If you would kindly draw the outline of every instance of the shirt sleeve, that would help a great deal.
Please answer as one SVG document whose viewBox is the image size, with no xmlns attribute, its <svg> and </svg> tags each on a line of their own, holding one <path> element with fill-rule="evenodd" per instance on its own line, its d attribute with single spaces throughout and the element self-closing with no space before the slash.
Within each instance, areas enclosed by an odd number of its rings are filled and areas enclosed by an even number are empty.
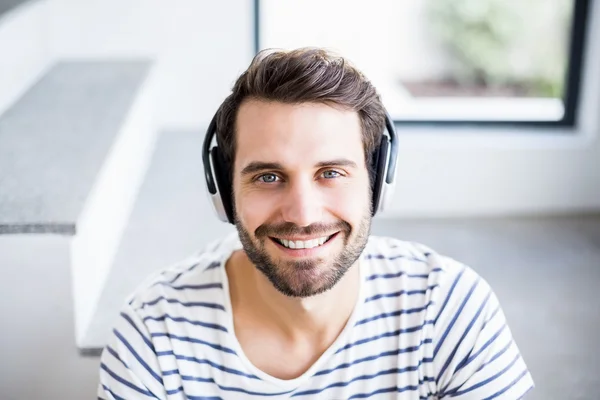
<svg viewBox="0 0 600 400">
<path fill-rule="evenodd" d="M 487 282 L 467 266 L 459 266 L 455 274 L 449 274 L 439 293 L 440 308 L 435 319 L 434 355 L 433 360 L 436 377 L 438 399 L 480 400 L 485 399 L 522 399 L 534 386 L 533 380 L 514 340 L 503 311 L 495 294 Z"/>
<path fill-rule="evenodd" d="M 127 305 L 123 308 L 106 345 L 101 355 L 98 391 L 98 398 L 107 400 L 134 399 L 165 399 L 166 395 L 156 353 L 148 331 L 143 321 L 131 306 Z"/>
</svg>

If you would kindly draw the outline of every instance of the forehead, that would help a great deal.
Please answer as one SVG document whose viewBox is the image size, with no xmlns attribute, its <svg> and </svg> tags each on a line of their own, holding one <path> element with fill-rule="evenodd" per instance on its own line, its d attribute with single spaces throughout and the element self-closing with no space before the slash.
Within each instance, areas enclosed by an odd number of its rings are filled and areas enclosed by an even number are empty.
<svg viewBox="0 0 600 400">
<path fill-rule="evenodd" d="M 314 103 L 291 104 L 251 100 L 242 104 L 238 112 L 236 123 L 236 146 L 235 169 L 239 171 L 245 165 L 253 161 L 276 162 L 290 168 L 312 165 L 318 162 L 340 159 L 348 159 L 360 166 L 364 166 L 364 154 L 360 120 L 357 112 L 327 105 Z"/>
</svg>

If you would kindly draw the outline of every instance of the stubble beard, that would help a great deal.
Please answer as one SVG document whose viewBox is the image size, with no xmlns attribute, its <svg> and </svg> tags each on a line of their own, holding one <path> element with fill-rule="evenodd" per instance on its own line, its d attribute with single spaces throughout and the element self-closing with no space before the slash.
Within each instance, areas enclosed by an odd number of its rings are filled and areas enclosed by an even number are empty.
<svg viewBox="0 0 600 400">
<path fill-rule="evenodd" d="M 272 284 L 281 293 L 290 297 L 306 298 L 326 292 L 336 285 L 361 255 L 368 241 L 371 227 L 371 211 L 368 209 L 354 232 L 350 224 L 345 221 L 340 221 L 334 224 L 313 224 L 306 227 L 299 227 L 291 223 L 268 225 L 262 225 L 255 230 L 254 239 L 236 215 L 234 220 L 245 253 L 254 265 Z M 336 231 L 340 231 L 333 240 L 343 240 L 342 248 L 334 255 L 328 255 L 322 258 L 310 258 L 299 260 L 274 260 L 266 247 L 267 242 L 272 240 L 268 237 L 278 237 L 298 235 L 310 235 L 329 234 Z"/>
</svg>

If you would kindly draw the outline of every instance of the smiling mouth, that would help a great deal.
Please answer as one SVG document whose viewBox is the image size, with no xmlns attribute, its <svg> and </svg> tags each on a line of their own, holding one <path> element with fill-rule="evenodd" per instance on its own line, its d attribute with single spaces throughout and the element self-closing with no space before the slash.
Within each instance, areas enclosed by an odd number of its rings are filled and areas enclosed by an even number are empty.
<svg viewBox="0 0 600 400">
<path fill-rule="evenodd" d="M 274 237 L 271 237 L 272 240 L 285 247 L 289 249 L 309 249 L 319 247 L 330 241 L 338 232 L 331 235 L 313 239 L 309 240 L 294 240 L 282 239 Z"/>
</svg>

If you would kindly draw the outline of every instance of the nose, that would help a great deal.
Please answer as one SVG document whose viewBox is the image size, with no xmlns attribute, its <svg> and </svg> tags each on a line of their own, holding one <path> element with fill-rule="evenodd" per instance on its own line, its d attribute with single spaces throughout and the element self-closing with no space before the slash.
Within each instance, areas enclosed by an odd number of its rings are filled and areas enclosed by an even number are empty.
<svg viewBox="0 0 600 400">
<path fill-rule="evenodd" d="M 293 223 L 298 226 L 304 227 L 316 223 L 321 222 L 323 206 L 322 194 L 312 179 L 308 178 L 303 178 L 290 181 L 285 191 L 282 207 L 282 216 L 285 221 Z"/>
</svg>

